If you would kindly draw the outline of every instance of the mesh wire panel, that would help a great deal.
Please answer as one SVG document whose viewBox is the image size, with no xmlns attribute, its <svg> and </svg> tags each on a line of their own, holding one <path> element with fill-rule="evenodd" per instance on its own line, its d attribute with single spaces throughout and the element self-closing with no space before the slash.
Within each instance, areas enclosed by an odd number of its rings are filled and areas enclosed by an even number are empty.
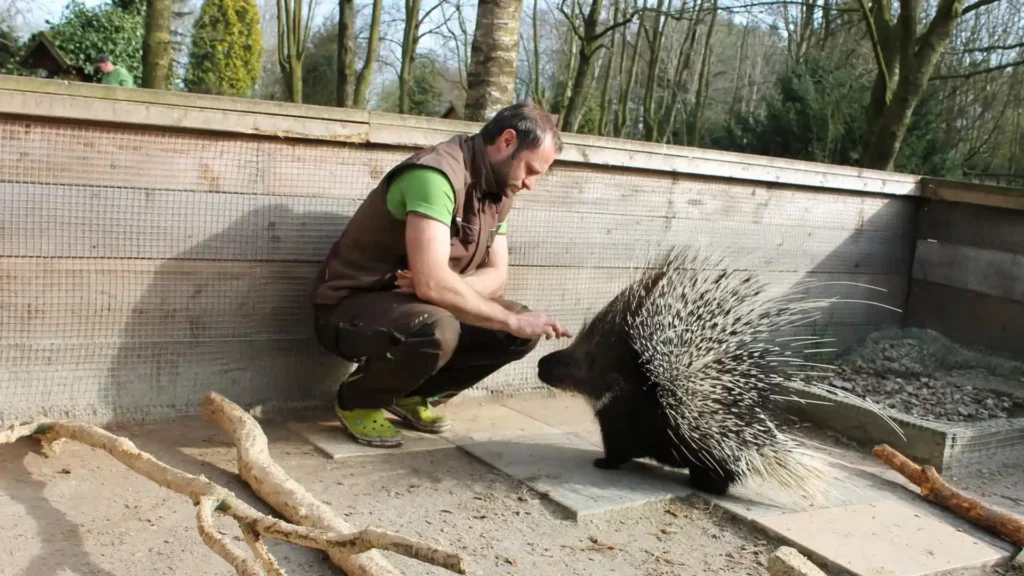
<svg viewBox="0 0 1024 576">
<path fill-rule="evenodd" d="M 204 393 L 215 389 L 244 404 L 307 405 L 328 401 L 346 365 L 320 349 L 313 336 L 309 292 L 318 265 L 364 197 L 386 171 L 412 151 L 406 148 L 316 142 L 2 119 L 0 129 L 0 423 L 43 415 L 104 422 L 149 420 L 195 412 Z M 601 166 L 557 164 L 536 189 L 521 195 L 509 221 L 511 268 L 507 295 L 576 328 L 633 278 L 632 266 L 654 246 L 678 243 L 713 247 L 783 284 L 811 278 L 863 282 L 888 289 L 884 295 L 868 294 L 871 299 L 898 306 L 903 300 L 911 250 L 905 232 L 913 215 L 905 199 L 797 190 Z M 806 331 L 851 339 L 899 319 L 897 313 L 839 305 Z M 535 377 L 536 358 L 564 343 L 543 342 L 530 357 L 501 369 L 470 393 L 513 392 L 542 387 Z"/>
</svg>

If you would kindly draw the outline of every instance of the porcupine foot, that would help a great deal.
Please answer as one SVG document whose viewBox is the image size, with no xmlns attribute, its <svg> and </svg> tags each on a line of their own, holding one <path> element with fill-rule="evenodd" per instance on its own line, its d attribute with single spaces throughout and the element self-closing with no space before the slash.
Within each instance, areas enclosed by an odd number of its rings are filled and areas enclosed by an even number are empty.
<svg viewBox="0 0 1024 576">
<path fill-rule="evenodd" d="M 724 473 L 710 470 L 706 468 L 692 466 L 688 468 L 689 476 L 689 480 L 692 487 L 701 491 L 720 496 L 726 494 L 730 487 L 736 480 L 735 475 L 728 471 Z"/>
</svg>

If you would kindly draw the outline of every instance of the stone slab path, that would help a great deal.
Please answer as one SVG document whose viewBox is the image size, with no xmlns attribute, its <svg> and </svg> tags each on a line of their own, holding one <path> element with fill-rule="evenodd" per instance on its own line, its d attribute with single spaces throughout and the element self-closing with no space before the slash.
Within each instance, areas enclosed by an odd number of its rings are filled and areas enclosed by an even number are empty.
<svg viewBox="0 0 1024 576">
<path fill-rule="evenodd" d="M 782 498 L 766 487 L 744 485 L 722 498 L 707 498 L 741 519 L 754 524 L 792 545 L 824 567 L 856 576 L 920 576 L 989 565 L 1006 560 L 1016 552 L 1014 546 L 984 532 L 949 513 L 923 501 L 911 485 L 889 471 L 858 466 L 836 467 L 829 485 L 834 489 L 826 501 L 812 505 Z M 418 451 L 457 447 L 551 498 L 581 521 L 606 511 L 695 494 L 686 483 L 686 474 L 637 461 L 617 471 L 597 470 L 591 462 L 602 454 L 599 428 L 585 403 L 573 398 L 560 398 L 512 399 L 497 403 L 468 399 L 451 403 L 441 408 L 454 420 L 451 430 L 437 437 L 403 429 L 407 436 L 405 446 L 388 451 Z M 346 436 L 336 422 L 293 423 L 292 428 L 333 459 L 381 453 L 381 449 L 363 447 Z"/>
</svg>

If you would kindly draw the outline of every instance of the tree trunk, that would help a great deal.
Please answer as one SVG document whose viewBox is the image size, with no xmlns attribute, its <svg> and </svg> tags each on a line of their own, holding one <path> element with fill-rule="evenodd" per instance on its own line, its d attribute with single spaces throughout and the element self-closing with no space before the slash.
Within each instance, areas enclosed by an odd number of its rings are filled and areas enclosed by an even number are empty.
<svg viewBox="0 0 1024 576">
<path fill-rule="evenodd" d="M 577 66 L 569 99 L 562 113 L 565 119 L 563 126 L 566 131 L 573 132 L 577 129 L 586 98 L 586 85 L 593 57 L 598 48 L 597 30 L 603 7 L 603 0 L 592 0 L 583 24 L 581 37 L 576 26 L 572 26 L 573 33 L 577 34 L 580 44 Z"/>
<path fill-rule="evenodd" d="M 628 77 L 620 93 L 615 129 L 615 136 L 621 138 L 625 132 L 626 126 L 629 119 L 629 104 L 636 76 L 640 51 L 640 39 L 644 32 L 646 26 L 641 16 L 640 22 L 633 45 L 633 52 L 630 64 L 630 68 Z M 646 11 L 647 0 L 644 0 L 643 6 Z M 628 45 L 628 38 L 627 36 L 623 49 Z"/>
<path fill-rule="evenodd" d="M 339 0 L 339 9 L 337 59 L 336 105 L 340 107 L 351 107 L 354 89 L 353 82 L 355 78 L 355 0 Z"/>
<path fill-rule="evenodd" d="M 372 10 L 370 27 L 365 60 L 357 78 L 353 98 L 353 107 L 362 109 L 366 106 L 368 90 L 374 73 L 374 68 L 378 55 L 378 47 L 380 35 L 380 27 L 382 7 L 382 0 L 374 0 Z"/>
<path fill-rule="evenodd" d="M 467 76 L 468 89 L 464 113 L 467 120 L 481 122 L 491 117 L 501 109 L 513 103 L 517 70 L 520 26 L 523 6 L 522 0 L 478 0 L 476 24 L 472 44 L 469 70 Z"/>
<path fill-rule="evenodd" d="M 872 36 L 876 38 L 876 62 L 881 62 L 869 110 L 869 122 L 877 113 L 877 121 L 870 123 L 861 162 L 863 167 L 880 170 L 892 170 L 915 107 L 923 94 L 939 57 L 952 34 L 965 4 L 965 0 L 941 0 L 924 34 L 917 36 L 918 15 L 922 0 L 900 0 L 901 7 L 896 26 L 879 29 L 877 16 Z M 893 90 L 893 72 L 896 67 L 888 63 L 898 58 L 899 74 Z M 878 100 L 884 86 L 891 95 L 882 102 Z"/>
<path fill-rule="evenodd" d="M 409 110 L 409 90 L 411 86 L 412 71 L 415 61 L 416 51 L 419 39 L 419 25 L 420 0 L 405 0 L 405 14 L 406 18 L 402 44 L 402 55 L 399 73 L 399 114 L 407 114 Z"/>
<path fill-rule="evenodd" d="M 654 37 L 649 41 L 650 53 L 643 103 L 644 140 L 649 141 L 654 141 L 656 136 L 657 120 L 654 115 L 654 106 L 656 83 L 663 41 L 666 18 L 661 15 L 665 0 L 658 0 L 657 9 L 654 16 Z M 671 0 L 669 0 L 669 11 L 671 8 Z"/>
<path fill-rule="evenodd" d="M 302 64 L 294 55 L 290 60 L 289 83 L 289 95 L 292 102 L 301 104 L 303 102 L 302 97 Z"/>
<path fill-rule="evenodd" d="M 302 103 L 302 64 L 310 33 L 313 13 L 312 6 L 312 0 L 277 0 L 278 49 L 278 58 L 279 66 L 283 76 L 286 80 L 286 86 L 290 100 L 295 103 Z M 305 2 L 310 2 L 309 11 L 304 11 Z"/>
<path fill-rule="evenodd" d="M 598 127 L 598 135 L 605 135 L 608 109 L 610 104 L 610 87 L 612 83 L 613 71 L 616 53 L 618 49 L 618 31 L 612 33 L 612 42 L 609 54 L 607 60 L 607 65 L 604 72 L 600 103 Z M 613 11 L 613 22 L 618 20 L 620 13 L 620 0 L 614 0 Z M 622 30 L 624 35 L 627 28 L 623 25 Z M 622 68 L 621 58 L 618 68 Z"/>
<path fill-rule="evenodd" d="M 143 47 L 143 76 L 142 87 L 152 89 L 167 90 L 169 85 L 171 61 L 172 57 L 171 42 L 171 22 L 173 14 L 173 0 L 148 0 L 146 18 L 145 36 Z"/>
<path fill-rule="evenodd" d="M 672 87 L 667 106 L 668 110 L 667 117 L 663 111 L 661 126 L 662 132 L 658 140 L 667 143 L 675 126 L 675 120 L 682 94 L 683 84 L 689 73 L 692 61 L 692 56 L 701 19 L 700 15 L 704 6 L 703 0 L 698 3 L 695 1 L 693 9 L 693 16 L 688 26 L 686 35 L 680 44 L 680 48 L 677 58 L 677 64 L 673 79 Z"/>
<path fill-rule="evenodd" d="M 744 57 L 750 25 L 749 21 L 744 24 L 741 42 L 738 51 L 736 67 L 734 77 L 733 95 L 730 101 L 727 117 L 732 118 L 734 117 L 740 93 L 740 81 L 742 66 L 744 62 Z"/>
<path fill-rule="evenodd" d="M 542 107 L 546 107 L 544 94 L 542 90 L 541 83 L 540 50 L 540 44 L 538 18 L 538 4 L 539 0 L 534 0 L 532 15 L 533 43 L 533 64 L 534 68 L 532 76 L 533 85 L 532 92 L 532 97 L 533 101 Z"/>
<path fill-rule="evenodd" d="M 564 130 L 567 123 L 567 118 L 565 111 L 572 93 L 572 88 L 573 84 L 567 81 L 562 83 L 562 90 L 560 94 L 556 96 L 558 109 L 560 111 L 559 122 L 559 128 Z M 568 58 L 567 67 L 564 78 L 575 78 L 574 74 L 576 69 L 577 61 L 577 43 L 579 39 L 578 35 L 570 31 L 569 36 L 569 43 L 567 51 Z M 578 0 L 571 0 L 571 8 L 568 14 L 563 12 L 572 29 L 576 29 L 576 17 Z"/>
<path fill-rule="evenodd" d="M 692 119 L 687 142 L 689 146 L 698 146 L 700 135 L 702 129 L 703 111 L 706 103 L 712 50 L 712 38 L 718 12 L 718 0 L 713 0 L 711 16 L 703 48 L 701 67 L 698 75 L 697 90 L 692 111 Z"/>
</svg>

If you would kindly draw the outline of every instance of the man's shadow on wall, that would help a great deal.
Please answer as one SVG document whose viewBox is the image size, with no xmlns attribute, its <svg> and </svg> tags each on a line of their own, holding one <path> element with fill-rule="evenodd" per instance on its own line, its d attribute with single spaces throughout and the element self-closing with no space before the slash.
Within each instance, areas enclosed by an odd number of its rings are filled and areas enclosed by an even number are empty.
<svg viewBox="0 0 1024 576">
<path fill-rule="evenodd" d="M 303 407 L 329 400 L 348 365 L 321 348 L 314 337 L 310 296 L 319 264 L 350 219 L 350 215 L 321 211 L 297 212 L 281 202 L 251 209 L 225 229 L 158 264 L 121 331 L 118 350 L 109 370 L 108 389 L 100 392 L 99 408 L 122 421 L 164 420 L 182 413 L 197 413 L 203 396 L 214 390 L 242 406 Z M 142 280 L 145 275 L 127 275 Z"/>
</svg>

